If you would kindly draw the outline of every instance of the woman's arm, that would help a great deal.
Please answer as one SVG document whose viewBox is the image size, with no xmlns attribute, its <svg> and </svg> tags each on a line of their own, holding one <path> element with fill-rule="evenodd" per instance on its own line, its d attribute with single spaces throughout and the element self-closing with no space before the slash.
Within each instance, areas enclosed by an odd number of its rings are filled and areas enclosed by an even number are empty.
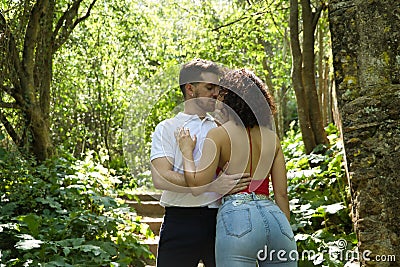
<svg viewBox="0 0 400 267">
<path fill-rule="evenodd" d="M 287 181 L 286 166 L 284 157 L 279 138 L 276 136 L 276 153 L 274 161 L 272 166 L 271 177 L 273 188 L 274 193 L 275 201 L 278 206 L 286 216 L 289 221 L 290 219 L 290 212 L 288 196 L 287 191 Z"/>
<path fill-rule="evenodd" d="M 215 176 L 215 172 L 218 166 L 220 158 L 220 147 L 216 128 L 209 131 L 203 145 L 202 154 L 198 167 L 196 168 L 193 157 L 193 150 L 197 141 L 196 135 L 192 138 L 188 129 L 180 129 L 178 133 L 178 143 L 183 156 L 184 174 L 186 182 L 189 187 L 203 187 L 198 189 L 204 192 L 204 186 L 212 182 Z M 193 189 L 192 193 L 197 194 L 202 193 L 197 190 Z"/>
</svg>

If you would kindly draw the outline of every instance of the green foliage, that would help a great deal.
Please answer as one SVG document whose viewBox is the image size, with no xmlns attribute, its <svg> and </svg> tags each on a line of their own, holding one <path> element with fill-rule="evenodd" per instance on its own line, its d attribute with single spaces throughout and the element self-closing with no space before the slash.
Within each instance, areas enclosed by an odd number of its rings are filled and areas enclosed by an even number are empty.
<svg viewBox="0 0 400 267">
<path fill-rule="evenodd" d="M 299 262 L 299 266 L 343 266 L 346 262 L 342 260 L 338 260 L 338 256 L 331 253 L 338 248 L 338 242 L 344 242 L 347 246 L 343 250 L 350 251 L 354 249 L 357 241 L 353 232 L 349 208 L 349 190 L 345 176 L 345 172 L 343 164 L 343 148 L 336 129 L 333 125 L 329 125 L 326 129 L 331 146 L 325 149 L 317 148 L 311 155 L 306 155 L 299 130 L 294 130 L 296 124 L 292 122 L 291 127 L 282 143 L 283 150 L 287 160 L 288 178 L 288 190 L 292 214 L 291 219 L 291 224 L 296 235 L 299 254 L 313 250 L 315 255 L 307 255 Z"/>
<path fill-rule="evenodd" d="M 140 175 L 148 169 L 149 137 L 155 125 L 162 119 L 167 117 L 181 100 L 181 95 L 176 83 L 171 87 L 158 77 L 167 71 L 169 78 L 177 78 L 178 72 L 169 71 L 195 57 L 200 57 L 221 63 L 228 67 L 246 67 L 254 70 L 263 80 L 268 74 L 274 87 L 269 89 L 277 92 L 283 88 L 290 88 L 290 55 L 288 47 L 287 32 L 288 10 L 286 1 L 253 1 L 252 6 L 242 1 L 177 1 L 164 0 L 160 1 L 106 1 L 95 5 L 89 18 L 77 26 L 67 43 L 56 53 L 54 60 L 54 71 L 52 87 L 52 136 L 56 147 L 62 147 L 79 159 L 88 150 L 104 149 L 109 158 L 104 164 L 128 175 L 123 157 L 128 157 L 128 166 L 135 166 L 134 176 Z M 279 101 L 295 108 L 292 90 L 288 90 L 285 94 L 287 98 Z M 123 136 L 126 129 L 131 129 L 129 138 Z M 124 148 L 133 155 L 123 155 Z M 263 61 L 267 62 L 268 70 L 263 67 Z"/>
<path fill-rule="evenodd" d="M 89 154 L 81 162 L 66 154 L 56 159 L 37 165 L 33 160 L 25 159 L 15 154 L 10 153 L 0 156 L 0 197 L 0 263 L 6 266 L 124 266 L 132 265 L 137 266 L 144 266 L 144 259 L 149 258 L 151 254 L 147 248 L 138 242 L 152 235 L 147 226 L 140 223 L 133 212 L 116 197 L 114 187 L 119 181 L 112 172 L 104 167 Z"/>
</svg>

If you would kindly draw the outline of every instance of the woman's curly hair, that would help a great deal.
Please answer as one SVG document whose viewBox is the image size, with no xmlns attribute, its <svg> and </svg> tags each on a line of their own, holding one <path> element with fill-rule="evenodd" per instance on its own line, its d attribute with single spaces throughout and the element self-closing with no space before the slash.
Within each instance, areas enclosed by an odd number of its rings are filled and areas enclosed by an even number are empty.
<svg viewBox="0 0 400 267">
<path fill-rule="evenodd" d="M 276 111 L 276 107 L 272 96 L 268 91 L 265 85 L 260 78 L 257 77 L 252 71 L 245 69 L 241 69 L 237 70 L 233 70 L 226 73 L 220 80 L 221 90 L 226 93 L 222 102 L 229 106 L 237 115 L 235 118 L 243 123 L 245 127 L 264 126 L 273 127 L 273 115 Z"/>
</svg>

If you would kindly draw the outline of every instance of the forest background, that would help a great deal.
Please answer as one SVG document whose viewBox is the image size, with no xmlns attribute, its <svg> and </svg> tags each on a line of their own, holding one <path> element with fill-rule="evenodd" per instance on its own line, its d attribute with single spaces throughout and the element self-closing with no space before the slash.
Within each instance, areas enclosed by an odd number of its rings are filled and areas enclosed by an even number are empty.
<svg viewBox="0 0 400 267">
<path fill-rule="evenodd" d="M 142 266 L 151 255 L 142 241 L 153 234 L 123 201 L 135 192 L 152 190 L 148 159 L 152 131 L 157 123 L 175 113 L 183 99 L 176 82 L 179 65 L 197 57 L 218 62 L 229 68 L 249 67 L 265 81 L 274 96 L 279 111 L 275 118 L 276 130 L 281 138 L 287 163 L 292 214 L 291 224 L 296 235 L 299 253 L 312 249 L 316 254 L 305 256 L 299 266 L 359 266 L 359 236 L 351 220 L 359 218 L 354 211 L 356 194 L 350 190 L 350 178 L 344 150 L 340 103 L 357 96 L 353 87 L 341 94 L 335 90 L 334 61 L 347 64 L 351 60 L 342 54 L 342 60 L 334 60 L 328 13 L 328 2 L 324 1 L 269 1 L 175 1 L 171 0 L 153 1 L 12 1 L 0 0 L 0 122 L 0 198 L 0 266 L 44 265 L 49 266 Z M 385 249 L 366 246 L 360 250 L 373 250 L 373 254 L 395 255 L 398 250 L 388 243 Z M 358 83 L 356 76 L 346 76 L 338 80 L 352 86 Z M 392 136 L 399 130 L 397 110 L 389 119 L 397 119 Z M 354 147 L 362 141 L 353 136 L 348 143 Z M 366 106 L 365 113 L 374 114 L 376 106 Z M 387 53 L 385 58 L 389 65 L 396 54 Z M 395 100 L 399 98 L 398 87 L 390 91 Z"/>
</svg>

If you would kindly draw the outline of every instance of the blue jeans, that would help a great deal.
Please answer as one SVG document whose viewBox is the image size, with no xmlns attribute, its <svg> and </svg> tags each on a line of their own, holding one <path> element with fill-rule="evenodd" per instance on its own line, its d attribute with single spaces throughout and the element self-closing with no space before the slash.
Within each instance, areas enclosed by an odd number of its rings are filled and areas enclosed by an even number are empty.
<svg viewBox="0 0 400 267">
<path fill-rule="evenodd" d="M 273 201 L 266 199 L 257 199 L 257 195 L 249 194 L 252 199 L 242 199 L 243 194 L 226 196 L 217 214 L 216 243 L 216 263 L 217 267 L 256 267 L 258 262 L 260 267 L 268 266 L 291 267 L 297 266 L 297 249 L 292 229 L 285 215 Z"/>
</svg>

